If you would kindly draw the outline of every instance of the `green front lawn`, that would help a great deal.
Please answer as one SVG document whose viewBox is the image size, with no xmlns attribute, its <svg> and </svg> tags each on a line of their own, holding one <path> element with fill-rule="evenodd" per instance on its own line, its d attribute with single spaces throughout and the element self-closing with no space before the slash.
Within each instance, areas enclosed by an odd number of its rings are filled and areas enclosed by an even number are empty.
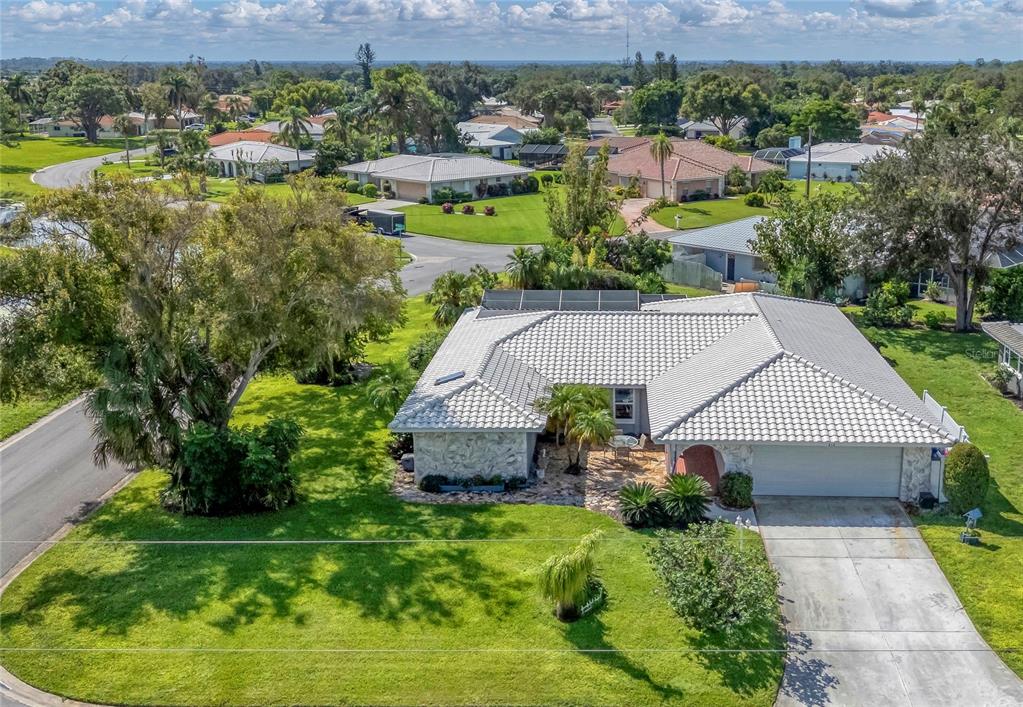
<svg viewBox="0 0 1023 707">
<path fill-rule="evenodd" d="M 10 403 L 0 403 L 0 440 L 6 439 L 68 402 L 72 398 L 42 398 L 26 397 L 16 402 Z"/>
<path fill-rule="evenodd" d="M 959 542 L 958 533 L 963 523 L 960 517 L 925 515 L 913 519 L 981 634 L 1017 674 L 1023 675 L 1023 653 L 1017 651 L 1023 631 L 1023 535 L 1023 411 L 995 391 L 981 375 L 994 369 L 997 345 L 984 334 L 961 334 L 923 329 L 867 329 L 863 332 L 874 342 L 884 347 L 880 350 L 918 394 L 927 389 L 967 430 L 971 439 L 989 457 L 992 480 L 981 519 L 982 547 L 970 547 Z M 928 309 L 939 309 L 944 306 L 919 302 L 916 317 Z"/>
<path fill-rule="evenodd" d="M 98 144 L 89 143 L 83 138 L 53 138 L 28 135 L 17 139 L 13 146 L 0 145 L 0 198 L 7 198 L 23 200 L 34 195 L 43 189 L 30 180 L 32 173 L 44 167 L 64 162 L 122 151 L 124 147 L 122 140 L 103 140 Z"/>
<path fill-rule="evenodd" d="M 669 608 L 644 552 L 651 538 L 628 530 L 607 517 L 580 508 L 533 505 L 419 505 L 400 502 L 388 492 L 394 467 L 383 451 L 387 416 L 366 403 L 363 385 L 336 389 L 297 385 L 288 377 L 258 379 L 239 408 L 237 424 L 256 423 L 273 414 L 294 414 L 307 430 L 296 465 L 301 501 L 280 513 L 220 519 L 185 518 L 162 511 L 156 497 L 166 478 L 156 471 L 145 472 L 64 541 L 51 548 L 7 589 L 0 605 L 0 651 L 5 667 L 37 687 L 79 699 L 124 704 L 610 704 L 771 705 L 782 671 L 781 653 L 722 653 L 723 640 L 688 628 Z M 537 595 L 535 571 L 543 560 L 598 526 L 608 532 L 597 561 L 610 601 L 598 614 L 570 625 L 560 624 Z M 410 306 L 409 322 L 389 343 L 370 346 L 372 360 L 403 360 L 406 346 L 426 327 L 431 310 L 418 297 Z M 129 542 L 142 539 L 405 540 L 401 543 L 246 545 L 166 545 Z M 778 649 L 784 644 L 773 627 L 737 635 L 734 646 Z"/>
<path fill-rule="evenodd" d="M 754 216 L 770 216 L 773 212 L 772 207 L 754 207 L 745 205 L 743 196 L 702 201 L 688 202 L 656 211 L 651 216 L 659 224 L 676 229 L 675 214 L 681 214 L 679 228 L 684 229 L 703 228 Z M 811 194 L 826 192 L 840 193 L 850 191 L 854 186 L 847 183 L 811 182 Z M 798 180 L 788 180 L 792 188 L 791 194 L 796 198 L 805 198 L 805 183 Z"/>
</svg>

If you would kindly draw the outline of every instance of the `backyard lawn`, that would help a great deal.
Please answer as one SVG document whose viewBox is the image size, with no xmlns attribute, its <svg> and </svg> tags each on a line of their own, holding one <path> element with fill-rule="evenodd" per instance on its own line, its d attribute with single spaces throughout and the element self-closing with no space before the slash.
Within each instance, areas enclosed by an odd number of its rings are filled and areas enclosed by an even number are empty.
<svg viewBox="0 0 1023 707">
<path fill-rule="evenodd" d="M 681 219 L 678 226 L 683 229 L 703 228 L 753 216 L 770 216 L 773 210 L 769 207 L 752 207 L 745 204 L 742 196 L 728 198 L 684 203 L 657 211 L 652 214 L 653 219 L 660 224 L 672 228 L 676 228 L 675 215 L 680 213 Z M 826 192 L 848 192 L 854 187 L 848 183 L 811 182 L 811 194 Z M 796 180 L 788 180 L 792 187 L 791 195 L 797 198 L 805 198 L 804 182 Z"/>
<path fill-rule="evenodd" d="M 732 646 L 778 649 L 783 643 L 773 625 L 740 634 L 731 643 L 689 628 L 670 610 L 644 552 L 651 538 L 628 530 L 607 517 L 580 508 L 533 505 L 419 505 L 400 502 L 388 492 L 393 465 L 383 451 L 385 414 L 365 402 L 363 385 L 336 389 L 297 385 L 287 377 L 260 377 L 239 408 L 239 424 L 260 422 L 270 415 L 294 414 L 307 430 L 297 462 L 301 501 L 280 513 L 221 519 L 184 518 L 163 511 L 156 500 L 165 475 L 147 471 L 33 565 L 3 594 L 0 651 L 5 667 L 38 687 L 79 699 L 124 704 L 611 704 L 772 705 L 781 673 L 781 653 L 697 651 Z M 536 570 L 544 559 L 598 526 L 608 532 L 596 558 L 610 601 L 598 613 L 573 624 L 560 624 L 536 594 Z M 405 328 L 388 344 L 373 344 L 367 354 L 375 361 L 403 359 L 406 346 L 427 327 L 431 309 L 416 299 Z M 306 540 L 301 544 L 145 544 L 133 540 Z M 398 542 L 337 543 L 343 539 Z"/>
<path fill-rule="evenodd" d="M 8 198 L 22 200 L 34 195 L 43 189 L 30 180 L 31 174 L 43 167 L 73 160 L 123 151 L 123 140 L 106 140 L 97 145 L 89 143 L 83 138 L 52 138 L 27 135 L 16 140 L 14 146 L 0 145 L 0 198 Z"/>
<path fill-rule="evenodd" d="M 981 634 L 1017 674 L 1023 675 L 1023 652 L 1019 651 L 1023 627 L 1023 535 L 1023 412 L 1011 401 L 999 395 L 981 375 L 994 369 L 997 346 L 984 334 L 955 334 L 925 329 L 866 329 L 865 333 L 874 342 L 883 346 L 881 352 L 918 394 L 927 388 L 967 430 L 971 439 L 989 457 L 992 480 L 980 523 L 983 545 L 973 548 L 960 543 L 957 534 L 963 523 L 960 517 L 927 515 L 914 517 L 925 539 Z M 943 306 L 917 302 L 918 313 Z"/>
</svg>

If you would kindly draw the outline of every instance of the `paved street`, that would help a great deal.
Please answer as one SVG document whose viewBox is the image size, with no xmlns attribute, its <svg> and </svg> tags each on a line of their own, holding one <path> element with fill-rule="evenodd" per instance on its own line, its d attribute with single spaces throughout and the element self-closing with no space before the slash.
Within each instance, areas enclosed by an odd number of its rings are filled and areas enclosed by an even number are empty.
<svg viewBox="0 0 1023 707">
<path fill-rule="evenodd" d="M 57 164 L 42 168 L 34 173 L 31 178 L 38 185 L 48 188 L 62 188 L 89 183 L 93 171 L 101 166 L 105 160 L 112 162 L 119 161 L 123 154 L 123 149 L 121 152 L 81 159 Z M 131 158 L 142 158 L 147 151 L 153 148 L 153 147 L 130 150 Z"/>
<path fill-rule="evenodd" d="M 883 705 L 921 707 L 927 705 L 1023 705 L 1023 683 L 1007 668 L 976 631 L 959 600 L 901 505 L 894 499 L 777 497 L 757 497 L 756 516 L 768 555 L 781 577 L 781 607 L 791 649 L 776 706 Z"/>
<path fill-rule="evenodd" d="M 92 462 L 93 441 L 90 435 L 90 425 L 85 415 L 82 403 L 78 402 L 43 424 L 14 436 L 0 448 L 0 575 L 4 574 L 65 523 L 89 509 L 101 495 L 114 486 L 126 473 L 121 465 L 111 464 L 107 469 L 99 469 Z"/>
<path fill-rule="evenodd" d="M 436 278 L 441 274 L 450 270 L 466 272 L 475 264 L 479 263 L 492 270 L 503 270 L 507 262 L 507 257 L 513 250 L 513 246 L 483 244 L 419 235 L 407 235 L 400 238 L 403 245 L 408 252 L 415 256 L 416 260 L 402 270 L 402 280 L 410 296 L 427 292 Z"/>
<path fill-rule="evenodd" d="M 598 116 L 588 121 L 588 128 L 592 139 L 616 136 L 620 135 L 620 133 L 613 123 L 610 117 L 604 116 Z"/>
</svg>

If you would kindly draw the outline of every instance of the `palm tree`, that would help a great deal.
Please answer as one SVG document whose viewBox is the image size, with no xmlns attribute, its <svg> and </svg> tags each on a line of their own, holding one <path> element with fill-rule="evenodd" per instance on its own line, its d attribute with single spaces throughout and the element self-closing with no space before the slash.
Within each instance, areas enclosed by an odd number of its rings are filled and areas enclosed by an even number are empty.
<svg viewBox="0 0 1023 707">
<path fill-rule="evenodd" d="M 581 409 L 582 399 L 579 390 L 579 386 L 571 385 L 556 385 L 552 389 L 549 397 L 537 399 L 534 403 L 534 407 L 547 415 L 548 424 L 554 428 L 557 444 L 561 445 L 563 436 L 566 437 L 574 415 Z"/>
<path fill-rule="evenodd" d="M 214 94 L 205 94 L 199 104 L 198 111 L 206 124 L 210 124 L 216 121 L 220 113 L 217 98 Z"/>
<path fill-rule="evenodd" d="M 229 95 L 226 100 L 226 105 L 229 115 L 232 120 L 236 120 L 246 109 L 245 101 L 243 97 L 239 95 Z"/>
<path fill-rule="evenodd" d="M 588 592 L 593 580 L 593 574 L 595 567 L 593 553 L 602 536 L 602 531 L 596 530 L 583 537 L 578 545 L 566 554 L 551 556 L 542 566 L 539 575 L 539 590 L 545 600 L 554 602 L 556 617 L 562 621 L 573 621 L 579 617 L 579 605 L 586 601 Z"/>
<path fill-rule="evenodd" d="M 915 114 L 915 131 L 919 132 L 919 126 L 920 114 L 926 109 L 926 104 L 921 94 L 918 94 L 912 98 L 911 109 Z"/>
<path fill-rule="evenodd" d="M 693 474 L 675 474 L 670 477 L 667 487 L 661 490 L 658 495 L 661 506 L 668 515 L 676 522 L 686 526 L 703 518 L 709 508 L 711 491 L 709 483 L 700 476 Z"/>
<path fill-rule="evenodd" d="M 433 318 L 436 324 L 445 327 L 454 324 L 466 309 L 475 306 L 479 303 L 481 295 L 478 279 L 468 275 L 454 271 L 449 271 L 438 277 L 425 297 L 426 303 L 437 306 Z"/>
<path fill-rule="evenodd" d="M 651 140 L 650 149 L 650 153 L 654 160 L 659 164 L 662 190 L 662 196 L 668 199 L 665 176 L 665 163 L 672 153 L 672 145 L 670 140 L 662 130 L 660 133 Z"/>
<path fill-rule="evenodd" d="M 23 106 L 31 101 L 32 97 L 28 87 L 28 82 L 24 75 L 19 73 L 12 76 L 4 83 L 4 90 L 7 94 L 18 106 L 19 133 L 23 134 L 24 119 L 23 114 Z"/>
<path fill-rule="evenodd" d="M 134 129 L 134 124 L 128 114 L 122 114 L 115 117 L 113 121 L 113 125 L 114 129 L 121 133 L 124 139 L 126 161 L 129 170 L 131 169 L 129 139 L 129 133 Z"/>
<path fill-rule="evenodd" d="M 281 121 L 280 138 L 283 142 L 292 146 L 296 152 L 296 159 L 301 160 L 300 149 L 302 138 L 310 136 L 310 125 L 306 119 L 309 113 L 303 106 L 289 106 L 285 112 L 285 120 Z"/>
<path fill-rule="evenodd" d="M 163 83 L 167 89 L 167 96 L 168 100 L 174 108 L 175 116 L 178 122 L 178 131 L 183 130 L 183 125 L 182 121 L 184 105 L 192 88 L 191 82 L 185 74 L 179 72 L 170 75 L 165 78 Z"/>
<path fill-rule="evenodd" d="M 542 269 L 542 262 L 539 255 L 530 248 L 518 245 L 508 257 L 509 261 L 505 269 L 509 276 L 510 282 L 513 286 L 522 289 L 530 289 L 536 286 L 539 282 Z"/>
<path fill-rule="evenodd" d="M 576 414 L 569 430 L 569 437 L 577 443 L 575 459 L 569 466 L 576 472 L 581 468 L 585 468 L 582 457 L 584 445 L 591 446 L 597 446 L 605 444 L 615 435 L 616 427 L 609 408 L 605 407 L 601 409 L 586 409 Z"/>
<path fill-rule="evenodd" d="M 366 392 L 369 403 L 375 408 L 393 416 L 410 392 L 415 382 L 411 372 L 407 367 L 391 366 L 371 380 Z"/>
<path fill-rule="evenodd" d="M 327 118 L 324 123 L 324 136 L 333 138 L 343 144 L 348 144 L 351 136 L 351 129 L 353 121 L 353 110 L 351 106 L 335 107 L 335 114 L 331 117 Z"/>
</svg>

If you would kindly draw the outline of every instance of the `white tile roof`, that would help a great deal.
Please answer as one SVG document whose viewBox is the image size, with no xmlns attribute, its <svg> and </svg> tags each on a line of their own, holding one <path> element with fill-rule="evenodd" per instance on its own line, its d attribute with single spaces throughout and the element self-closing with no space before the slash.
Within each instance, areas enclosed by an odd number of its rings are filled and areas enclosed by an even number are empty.
<svg viewBox="0 0 1023 707">
<path fill-rule="evenodd" d="M 520 167 L 484 157 L 459 154 L 447 154 L 445 155 L 401 155 L 344 166 L 340 171 L 346 173 L 369 174 L 375 178 L 419 182 L 442 182 L 504 176 L 511 177 L 529 175 L 533 169 Z"/>
<path fill-rule="evenodd" d="M 868 161 L 881 154 L 902 151 L 887 145 L 877 145 L 861 143 L 821 143 L 812 146 L 810 157 L 813 163 L 823 163 L 858 164 Z M 790 157 L 790 162 L 807 161 L 807 153 Z"/>
<path fill-rule="evenodd" d="M 275 160 L 282 162 L 294 162 L 298 159 L 294 148 L 278 144 L 253 141 L 240 141 L 211 148 L 208 154 L 208 158 L 234 162 L 240 159 L 250 163 L 260 163 Z M 299 151 L 301 162 L 312 161 L 315 157 L 315 151 Z"/>
<path fill-rule="evenodd" d="M 561 312 L 541 311 L 480 316 L 481 309 L 468 310 L 457 322 L 390 426 L 398 431 L 500 429 L 543 430 L 545 417 L 532 404 L 556 383 L 572 383 L 645 388 L 651 435 L 656 441 L 731 441 L 819 444 L 948 444 L 954 441 L 911 390 L 842 313 L 833 305 L 755 293 L 647 303 L 638 311 Z M 462 376 L 437 384 L 437 380 L 458 372 Z"/>
</svg>

